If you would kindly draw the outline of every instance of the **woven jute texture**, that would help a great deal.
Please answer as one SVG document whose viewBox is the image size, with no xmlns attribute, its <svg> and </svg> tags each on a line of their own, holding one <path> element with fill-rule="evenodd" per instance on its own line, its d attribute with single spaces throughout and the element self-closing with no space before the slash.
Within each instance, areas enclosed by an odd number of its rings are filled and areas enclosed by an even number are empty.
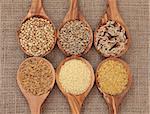
<svg viewBox="0 0 150 114">
<path fill-rule="evenodd" d="M 0 63 L 0 114 L 30 114 L 30 110 L 26 101 L 19 89 L 16 82 L 16 73 L 19 65 L 27 56 L 21 51 L 17 42 L 16 31 L 20 25 L 24 16 L 26 15 L 28 10 L 30 6 L 30 0 L 0 0 Z M 149 20 L 148 19 L 149 12 L 149 8 L 148 4 L 149 0 L 118 0 L 118 6 L 121 14 L 130 30 L 132 38 L 132 44 L 130 48 L 126 54 L 121 58 L 124 60 L 130 65 L 133 75 L 133 83 L 132 87 L 127 95 L 123 101 L 121 107 L 119 114 L 149 114 L 149 107 L 148 76 L 148 38 L 149 34 L 148 27 Z M 42 114 L 70 114 L 71 112 L 67 101 L 56 85 L 44 103 L 42 107 Z M 94 31 L 98 23 L 106 8 L 106 0 L 79 0 L 80 9 L 91 26 Z M 102 96 L 95 86 L 94 86 L 84 103 L 80 114 L 107 114 L 108 112 L 107 106 Z M 65 15 L 69 6 L 69 0 L 43 0 L 45 9 L 47 14 L 51 19 L 54 23 L 57 28 Z M 46 57 L 53 65 L 56 68 L 59 63 L 64 57 L 61 51 L 55 45 L 55 49 L 49 54 Z M 97 53 L 93 47 L 88 54 L 84 56 L 93 66 L 95 70 L 102 57 Z"/>
</svg>

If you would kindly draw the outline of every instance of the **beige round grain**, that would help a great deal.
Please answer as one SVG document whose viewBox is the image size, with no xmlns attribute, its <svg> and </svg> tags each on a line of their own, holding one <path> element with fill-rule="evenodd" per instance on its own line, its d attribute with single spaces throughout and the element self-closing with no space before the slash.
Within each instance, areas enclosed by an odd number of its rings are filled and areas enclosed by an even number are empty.
<svg viewBox="0 0 150 114">
<path fill-rule="evenodd" d="M 20 30 L 19 31 L 19 39 L 21 46 L 25 51 L 28 55 L 33 56 L 41 56 L 48 52 L 50 50 L 51 50 L 55 42 L 54 29 L 54 28 L 51 22 L 45 19 L 37 17 L 32 17 L 30 18 L 23 23 Z"/>
<path fill-rule="evenodd" d="M 68 61 L 64 63 L 64 64 L 60 69 L 59 76 L 59 80 L 61 85 L 67 94 L 68 93 L 75 95 L 79 95 L 83 93 L 87 90 L 91 83 L 91 71 L 87 65 L 87 64 L 80 60 L 74 59 L 72 59 Z"/>
</svg>

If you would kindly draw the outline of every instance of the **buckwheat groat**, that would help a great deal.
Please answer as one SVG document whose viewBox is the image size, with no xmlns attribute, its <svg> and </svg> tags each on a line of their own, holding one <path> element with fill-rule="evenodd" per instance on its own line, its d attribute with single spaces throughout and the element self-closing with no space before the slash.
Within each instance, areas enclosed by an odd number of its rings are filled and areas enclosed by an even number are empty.
<svg viewBox="0 0 150 114">
<path fill-rule="evenodd" d="M 54 31 L 54 27 L 53 27 L 52 23 L 49 23 L 51 22 L 47 20 L 42 18 L 37 17 L 33 17 L 31 18 L 30 18 L 23 23 L 19 32 L 19 39 L 21 46 L 28 55 L 33 56 L 41 56 L 48 52 L 50 50 L 51 50 L 54 45 L 55 41 Z"/>
<path fill-rule="evenodd" d="M 126 48 L 126 46 L 128 42 L 128 37 L 127 39 L 125 28 L 118 23 L 114 21 L 108 21 L 105 25 L 101 26 L 97 31 L 95 38 L 95 45 L 96 49 L 100 52 L 106 57 L 113 56 L 117 56 L 121 54 Z"/>
</svg>

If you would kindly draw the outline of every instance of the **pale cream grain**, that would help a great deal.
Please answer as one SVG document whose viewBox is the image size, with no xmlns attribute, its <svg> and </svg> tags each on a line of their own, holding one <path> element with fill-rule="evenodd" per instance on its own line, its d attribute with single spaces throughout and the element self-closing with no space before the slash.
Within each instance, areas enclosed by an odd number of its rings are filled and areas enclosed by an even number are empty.
<svg viewBox="0 0 150 114">
<path fill-rule="evenodd" d="M 91 79 L 91 72 L 87 65 L 82 61 L 81 60 L 73 59 L 68 61 L 61 67 L 59 75 L 59 80 L 64 90 L 68 93 L 69 93 L 77 95 L 84 93 L 90 85 Z"/>
</svg>

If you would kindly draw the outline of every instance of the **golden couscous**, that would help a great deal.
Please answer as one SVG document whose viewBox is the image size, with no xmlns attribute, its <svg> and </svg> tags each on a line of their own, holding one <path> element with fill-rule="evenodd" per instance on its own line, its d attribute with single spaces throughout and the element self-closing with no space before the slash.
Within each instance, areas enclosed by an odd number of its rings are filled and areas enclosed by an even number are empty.
<svg viewBox="0 0 150 114">
<path fill-rule="evenodd" d="M 123 65 L 120 61 L 114 60 L 110 60 L 112 59 L 108 60 L 107 60 L 103 62 L 102 63 L 97 70 L 97 80 L 98 84 L 97 82 L 99 88 L 105 93 L 112 95 L 116 95 L 121 93 L 126 89 L 128 82 L 128 73 L 126 68 L 124 64 Z"/>
</svg>

